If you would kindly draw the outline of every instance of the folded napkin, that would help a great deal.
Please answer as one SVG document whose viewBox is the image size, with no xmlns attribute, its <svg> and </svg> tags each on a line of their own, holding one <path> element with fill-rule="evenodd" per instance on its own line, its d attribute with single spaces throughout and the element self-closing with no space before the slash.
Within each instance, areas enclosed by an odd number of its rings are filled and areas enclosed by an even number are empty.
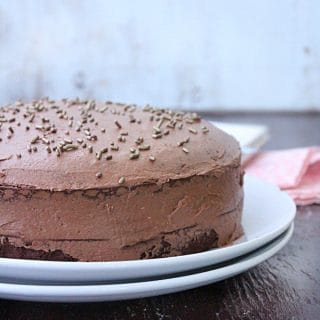
<svg viewBox="0 0 320 320">
<path fill-rule="evenodd" d="M 248 162 L 244 164 L 244 168 L 247 173 L 258 177 L 264 180 L 278 185 L 281 189 L 286 191 L 293 199 L 297 205 L 307 205 L 315 203 L 320 204 L 320 147 L 313 147 L 311 148 L 306 148 L 276 151 L 260 152 Z"/>
</svg>

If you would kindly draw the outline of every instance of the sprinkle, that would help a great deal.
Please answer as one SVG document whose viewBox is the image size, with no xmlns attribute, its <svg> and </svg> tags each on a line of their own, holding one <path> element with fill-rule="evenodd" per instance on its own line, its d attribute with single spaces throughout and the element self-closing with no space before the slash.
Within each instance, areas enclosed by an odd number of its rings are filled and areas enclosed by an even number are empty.
<svg viewBox="0 0 320 320">
<path fill-rule="evenodd" d="M 131 147 L 130 150 L 131 153 L 135 153 L 136 151 L 136 149 Z"/>
<path fill-rule="evenodd" d="M 157 125 L 158 129 L 159 127 L 159 130 L 165 120 L 163 117 L 159 120 L 159 121 Z"/>
<path fill-rule="evenodd" d="M 83 143 L 83 139 L 79 138 L 78 137 L 77 141 L 80 145 L 81 144 Z"/>
<path fill-rule="evenodd" d="M 34 146 L 33 149 L 34 152 L 37 152 L 38 150 L 36 146 Z"/>
<path fill-rule="evenodd" d="M 180 129 L 180 131 L 183 127 L 183 123 L 181 123 L 178 125 L 178 129 Z"/>
<path fill-rule="evenodd" d="M 209 132 L 209 129 L 207 127 L 203 126 L 202 128 L 202 132 L 205 133 Z"/>
<path fill-rule="evenodd" d="M 100 179 L 101 177 L 102 179 L 102 174 L 103 173 L 100 172 L 96 173 L 96 178 Z"/>
<path fill-rule="evenodd" d="M 10 123 L 15 122 L 16 119 L 15 118 L 11 118 L 7 121 Z"/>
<path fill-rule="evenodd" d="M 28 146 L 27 150 L 30 154 L 32 151 L 32 150 L 31 146 Z"/>
<path fill-rule="evenodd" d="M 128 136 L 128 132 L 123 132 L 119 134 L 122 136 Z"/>
<path fill-rule="evenodd" d="M 108 155 L 106 158 L 106 160 L 111 160 L 112 159 L 112 155 Z"/>
<path fill-rule="evenodd" d="M 140 154 L 139 155 L 139 151 L 136 150 L 135 153 L 131 153 L 129 156 L 130 161 L 131 160 L 138 159 Z"/>
<path fill-rule="evenodd" d="M 167 131 L 163 131 L 165 132 L 162 134 L 167 135 L 171 132 L 169 130 L 165 130 Z"/>
<path fill-rule="evenodd" d="M 34 127 L 38 130 L 42 130 L 45 128 L 41 125 L 37 125 Z"/>
<path fill-rule="evenodd" d="M 120 184 L 121 184 L 125 183 L 125 179 L 122 175 L 122 178 L 121 176 L 118 182 Z"/>
<path fill-rule="evenodd" d="M 89 153 L 92 153 L 93 152 L 93 148 L 94 147 L 90 146 L 88 148 Z"/>
<path fill-rule="evenodd" d="M 133 115 L 129 114 L 131 115 L 129 115 L 130 123 L 132 123 L 136 122 L 136 120 Z"/>
<path fill-rule="evenodd" d="M 192 128 L 188 128 L 189 132 L 194 133 L 192 134 L 197 134 L 198 133 L 197 130 L 196 130 Z"/>
<path fill-rule="evenodd" d="M 153 162 L 155 161 L 155 157 L 151 155 L 150 157 L 149 155 L 149 159 L 152 163 Z"/>
<path fill-rule="evenodd" d="M 103 153 L 107 153 L 108 152 L 108 148 L 106 147 L 104 148 L 100 151 L 103 155 Z"/>
<path fill-rule="evenodd" d="M 102 114 L 103 113 L 108 109 L 108 106 L 103 106 L 105 107 L 103 107 L 99 110 Z"/>
<path fill-rule="evenodd" d="M 68 144 L 62 147 L 63 152 L 64 151 L 70 151 L 77 150 L 78 148 L 78 146 L 76 145 Z"/>
<path fill-rule="evenodd" d="M 48 145 L 50 142 L 49 140 L 43 137 L 41 139 L 43 142 L 44 143 Z"/>
<path fill-rule="evenodd" d="M 185 153 L 189 153 L 189 150 L 187 148 L 183 147 L 182 149 Z"/>
<path fill-rule="evenodd" d="M 73 122 L 74 121 L 70 120 L 68 126 L 71 127 L 73 126 Z"/>
<path fill-rule="evenodd" d="M 162 134 L 160 133 L 158 134 L 152 134 L 152 138 L 155 139 L 161 138 L 162 136 Z"/>
<path fill-rule="evenodd" d="M 35 117 L 35 114 L 32 114 L 29 120 L 30 123 L 32 123 Z"/>
<path fill-rule="evenodd" d="M 35 144 L 39 139 L 39 136 L 35 136 L 31 141 L 31 144 Z"/>
<path fill-rule="evenodd" d="M 120 123 L 116 120 L 114 122 L 115 124 L 118 128 L 119 129 L 123 128 L 122 127 Z"/>
<path fill-rule="evenodd" d="M 100 160 L 102 156 L 102 152 L 100 151 L 98 152 L 96 152 L 96 156 L 97 160 Z"/>
<path fill-rule="evenodd" d="M 156 134 L 161 134 L 161 129 L 159 127 L 155 126 L 154 125 L 153 130 L 154 130 Z"/>
<path fill-rule="evenodd" d="M 187 122 L 185 123 L 192 124 L 195 122 L 193 120 L 188 118 L 189 119 L 184 120 Z"/>
<path fill-rule="evenodd" d="M 14 131 L 12 127 L 11 126 L 8 128 L 12 135 L 14 132 Z"/>
<path fill-rule="evenodd" d="M 104 133 L 106 132 L 106 129 L 105 128 L 101 128 L 101 132 Z"/>
<path fill-rule="evenodd" d="M 74 142 L 72 140 L 65 138 L 64 137 L 64 142 L 67 144 L 71 144 Z"/>
<path fill-rule="evenodd" d="M 21 159 L 22 155 L 20 154 L 18 154 L 16 155 L 18 159 Z"/>
<path fill-rule="evenodd" d="M 114 145 L 113 145 L 109 148 L 114 151 L 118 151 L 119 149 L 119 147 Z"/>
<path fill-rule="evenodd" d="M 52 151 L 50 147 L 48 146 L 47 145 L 46 149 L 48 153 L 51 153 Z"/>
<path fill-rule="evenodd" d="M 144 140 L 143 137 L 138 137 L 135 141 L 136 144 L 139 145 L 142 143 L 143 143 Z"/>
<path fill-rule="evenodd" d="M 150 145 L 141 145 L 137 148 L 141 151 L 151 150 L 150 149 Z"/>
</svg>

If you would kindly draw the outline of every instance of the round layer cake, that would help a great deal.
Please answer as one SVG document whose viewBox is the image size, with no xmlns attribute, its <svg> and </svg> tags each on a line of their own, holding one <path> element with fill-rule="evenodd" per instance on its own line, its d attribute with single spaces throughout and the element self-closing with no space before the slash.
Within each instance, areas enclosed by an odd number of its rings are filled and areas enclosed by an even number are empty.
<svg viewBox="0 0 320 320">
<path fill-rule="evenodd" d="M 141 109 L 134 105 L 106 102 L 71 100 L 54 101 L 44 99 L 27 104 L 19 102 L 0 109 L 0 256 L 14 258 L 81 261 L 108 261 L 165 257 L 195 253 L 229 244 L 242 233 L 241 222 L 243 192 L 239 145 L 235 139 L 203 120 L 196 114 L 154 108 L 148 105 Z"/>
</svg>

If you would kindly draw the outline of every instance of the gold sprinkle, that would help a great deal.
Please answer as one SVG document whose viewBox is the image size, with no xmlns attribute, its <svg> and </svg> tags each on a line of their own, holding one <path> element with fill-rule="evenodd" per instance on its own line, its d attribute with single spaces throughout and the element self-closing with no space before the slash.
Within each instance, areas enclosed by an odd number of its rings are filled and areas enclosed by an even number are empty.
<svg viewBox="0 0 320 320">
<path fill-rule="evenodd" d="M 150 149 L 150 145 L 141 145 L 137 148 L 141 151 L 151 150 Z"/>
<path fill-rule="evenodd" d="M 139 152 L 137 151 L 134 152 L 136 153 L 130 153 L 129 158 L 131 160 L 138 159 L 139 157 Z"/>
<path fill-rule="evenodd" d="M 41 125 L 37 125 L 34 127 L 38 130 L 42 130 L 45 128 Z"/>
<path fill-rule="evenodd" d="M 135 141 L 136 144 L 139 145 L 142 143 L 143 143 L 144 140 L 143 137 L 138 137 Z"/>
<path fill-rule="evenodd" d="M 62 147 L 63 152 L 64 151 L 70 151 L 77 150 L 78 148 L 78 146 L 76 145 L 68 144 Z"/>
<path fill-rule="evenodd" d="M 103 153 L 107 153 L 108 152 L 108 148 L 106 147 L 104 148 L 99 152 Z"/>
<path fill-rule="evenodd" d="M 102 179 L 102 174 L 103 173 L 100 172 L 96 173 L 96 178 L 100 179 L 101 177 Z"/>
<path fill-rule="evenodd" d="M 123 136 L 119 136 L 118 139 L 119 142 L 126 142 L 126 138 Z"/>
<path fill-rule="evenodd" d="M 44 143 L 48 145 L 50 142 L 49 140 L 43 137 L 41 139 L 43 142 Z"/>
<path fill-rule="evenodd" d="M 152 163 L 153 162 L 155 161 L 155 157 L 151 155 L 150 157 L 149 155 L 149 159 Z"/>
<path fill-rule="evenodd" d="M 119 149 L 119 147 L 114 145 L 113 145 L 109 148 L 114 151 L 118 151 Z"/>
<path fill-rule="evenodd" d="M 187 148 L 183 147 L 182 149 L 185 153 L 189 153 L 189 150 Z"/>
<path fill-rule="evenodd" d="M 102 156 L 102 152 L 100 151 L 101 152 L 96 152 L 96 156 L 97 160 L 100 160 Z"/>
<path fill-rule="evenodd" d="M 31 141 L 31 144 L 35 144 L 39 139 L 39 136 L 35 136 Z"/>
<path fill-rule="evenodd" d="M 78 137 L 77 141 L 80 145 L 81 144 L 83 143 L 83 139 L 79 138 Z"/>
<path fill-rule="evenodd" d="M 29 120 L 30 123 L 32 123 L 35 117 L 35 114 L 32 114 Z"/>
<path fill-rule="evenodd" d="M 125 179 L 122 175 L 122 178 L 121 176 L 118 182 L 120 184 L 121 184 L 125 183 Z"/>
<path fill-rule="evenodd" d="M 207 127 L 203 126 L 202 128 L 202 132 L 205 133 L 209 132 L 209 129 Z"/>
<path fill-rule="evenodd" d="M 158 134 L 152 134 L 152 138 L 154 139 L 158 139 L 162 137 L 162 134 L 160 133 Z"/>
<path fill-rule="evenodd" d="M 122 127 L 120 123 L 116 120 L 114 122 L 115 124 L 118 128 L 119 129 L 123 128 Z"/>
<path fill-rule="evenodd" d="M 169 130 L 165 130 L 167 131 L 163 131 L 165 132 L 162 134 L 167 135 L 171 132 Z"/>
<path fill-rule="evenodd" d="M 197 134 L 198 132 L 198 131 L 192 128 L 188 128 L 189 132 L 194 133 L 192 134 Z"/>
<path fill-rule="evenodd" d="M 156 134 L 160 134 L 161 133 L 161 129 L 159 127 L 155 126 L 154 125 L 153 129 Z"/>
</svg>

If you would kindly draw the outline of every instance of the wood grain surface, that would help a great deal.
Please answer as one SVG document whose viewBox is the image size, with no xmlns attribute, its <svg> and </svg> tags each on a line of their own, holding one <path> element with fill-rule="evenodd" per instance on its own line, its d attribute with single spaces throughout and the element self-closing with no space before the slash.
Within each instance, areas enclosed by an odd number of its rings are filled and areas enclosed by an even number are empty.
<svg viewBox="0 0 320 320">
<path fill-rule="evenodd" d="M 79 304 L 66 304 L 34 303 L 0 300 L 0 319 L 62 319 L 198 319 L 273 319 L 307 319 L 313 320 L 320 319 L 320 205 L 314 205 L 298 208 L 293 237 L 287 246 L 272 258 L 247 272 L 227 280 L 204 287 L 170 295 L 122 302 Z M 216 115 L 214 119 L 248 123 L 252 122 L 266 124 L 270 126 L 272 138 L 264 148 L 268 149 L 320 145 L 320 114 L 240 114 Z"/>
</svg>

